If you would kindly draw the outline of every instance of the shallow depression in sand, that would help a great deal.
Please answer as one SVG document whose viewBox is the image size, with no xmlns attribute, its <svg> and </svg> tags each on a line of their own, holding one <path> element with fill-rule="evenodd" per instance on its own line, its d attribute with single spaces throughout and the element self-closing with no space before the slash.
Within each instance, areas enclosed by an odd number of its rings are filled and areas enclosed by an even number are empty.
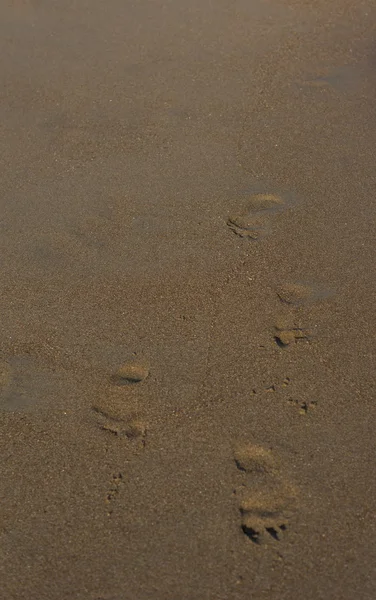
<svg viewBox="0 0 376 600">
<path fill-rule="evenodd" d="M 256 240 L 257 239 L 264 236 L 269 231 L 272 215 L 285 210 L 290 205 L 280 195 L 268 193 L 256 193 L 249 196 L 240 210 L 229 215 L 227 222 L 228 227 L 238 236 Z"/>
<path fill-rule="evenodd" d="M 306 304 L 325 299 L 332 295 L 332 291 L 316 283 L 294 282 L 287 282 L 279 285 L 276 289 L 277 296 L 282 303 L 296 306 Z"/>
<path fill-rule="evenodd" d="M 281 210 L 285 206 L 285 202 L 281 196 L 273 194 L 265 193 L 259 193 L 251 196 L 247 202 L 246 209 L 249 212 L 272 211 Z"/>
<path fill-rule="evenodd" d="M 234 451 L 234 459 L 237 466 L 240 470 L 251 473 L 273 473 L 277 471 L 277 462 L 271 451 L 262 447 L 247 443 L 237 445 Z"/>
</svg>

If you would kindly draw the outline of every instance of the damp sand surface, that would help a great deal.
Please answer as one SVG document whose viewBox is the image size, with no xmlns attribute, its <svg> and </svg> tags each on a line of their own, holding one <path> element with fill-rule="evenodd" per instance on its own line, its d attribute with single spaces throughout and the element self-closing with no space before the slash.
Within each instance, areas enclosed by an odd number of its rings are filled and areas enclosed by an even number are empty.
<svg viewBox="0 0 376 600">
<path fill-rule="evenodd" d="M 0 4 L 1 83 L 0 90 L 1 247 L 0 424 L 1 465 L 0 552 L 1 598 L 20 600 L 261 600 L 374 599 L 376 538 L 374 321 L 376 224 L 374 162 L 376 138 L 375 11 L 374 2 L 265 0 L 149 2 L 17 1 Z"/>
</svg>

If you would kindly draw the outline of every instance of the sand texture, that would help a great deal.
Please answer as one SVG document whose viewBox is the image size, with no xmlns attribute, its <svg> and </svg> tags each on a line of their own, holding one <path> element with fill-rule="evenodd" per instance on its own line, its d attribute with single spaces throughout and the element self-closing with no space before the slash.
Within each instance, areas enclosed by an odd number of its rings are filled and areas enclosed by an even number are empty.
<svg viewBox="0 0 376 600">
<path fill-rule="evenodd" d="M 376 5 L 370 0 L 107 0 L 5 0 L 0 3 L 0 168 L 1 172 L 0 219 L 0 482 L 0 600 L 374 600 L 376 596 L 376 494 L 375 299 L 376 181 L 375 177 Z"/>
</svg>

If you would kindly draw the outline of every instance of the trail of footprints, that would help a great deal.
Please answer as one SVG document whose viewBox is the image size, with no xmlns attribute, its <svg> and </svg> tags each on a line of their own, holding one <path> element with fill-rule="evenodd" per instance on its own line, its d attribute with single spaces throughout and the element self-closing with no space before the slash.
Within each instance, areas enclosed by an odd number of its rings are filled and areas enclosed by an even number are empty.
<svg viewBox="0 0 376 600">
<path fill-rule="evenodd" d="M 297 507 L 298 493 L 294 486 L 283 477 L 279 462 L 271 450 L 247 442 L 237 446 L 234 451 L 234 459 L 240 483 L 234 491 L 238 504 L 241 531 L 256 545 L 280 540 L 289 526 L 289 521 Z M 149 377 L 149 364 L 135 356 L 111 375 L 100 398 L 92 407 L 98 426 L 110 435 L 145 447 L 148 427 L 138 400 L 138 393 Z M 276 318 L 272 332 L 275 343 L 284 351 L 298 343 L 310 343 L 313 334 L 300 320 L 306 306 L 325 297 L 329 292 L 316 286 L 300 282 L 282 284 L 276 288 L 276 294 L 281 304 L 282 313 Z M 256 194 L 251 196 L 241 212 L 229 217 L 226 223 L 232 232 L 243 239 L 256 240 L 268 231 L 274 215 L 284 210 L 287 205 L 281 197 L 271 194 Z M 112 514 L 114 504 L 124 483 L 122 472 L 111 476 L 105 499 L 108 515 Z M 7 401 L 9 385 L 17 385 L 17 378 L 9 364 L 4 362 L 0 366 L 0 385 L 3 403 Z M 306 414 L 316 407 L 317 401 L 300 400 L 287 395 L 288 403 L 298 408 L 301 414 Z M 274 392 L 288 388 L 291 380 L 287 377 L 281 383 L 268 386 L 263 392 Z"/>
<path fill-rule="evenodd" d="M 295 487 L 283 477 L 279 462 L 272 451 L 261 446 L 243 442 L 235 448 L 233 456 L 239 479 L 239 484 L 234 491 L 238 503 L 241 530 L 254 544 L 260 544 L 279 541 L 289 526 L 289 521 L 296 509 L 298 501 L 298 493 Z M 127 440 L 137 440 L 143 447 L 146 443 L 147 424 L 133 399 L 131 402 L 128 393 L 144 383 L 149 375 L 149 365 L 145 362 L 135 358 L 123 365 L 111 376 L 107 393 L 92 408 L 96 416 L 98 425 L 108 433 Z M 281 350 L 300 342 L 310 343 L 313 333 L 299 322 L 302 307 L 326 296 L 328 292 L 318 287 L 299 282 L 281 285 L 275 290 L 284 312 L 276 318 L 273 330 L 273 338 Z M 286 209 L 286 203 L 281 197 L 273 194 L 256 194 L 251 196 L 241 212 L 229 217 L 226 223 L 232 232 L 243 239 L 256 240 L 268 231 L 273 215 Z M 113 504 L 124 482 L 122 474 L 114 474 L 106 498 L 110 516 Z M 308 402 L 288 397 L 289 403 L 296 406 L 303 415 L 316 406 L 316 401 Z M 275 392 L 279 384 L 272 384 L 263 391 Z M 287 376 L 280 385 L 281 389 L 288 387 L 290 380 Z"/>
<path fill-rule="evenodd" d="M 234 449 L 234 460 L 243 482 L 233 491 L 238 500 L 241 530 L 255 544 L 267 543 L 272 540 L 279 541 L 288 528 L 288 524 L 296 509 L 298 501 L 298 493 L 295 487 L 282 476 L 279 464 L 271 450 L 244 442 Z M 299 343 L 311 343 L 314 334 L 301 320 L 306 306 L 329 295 L 328 290 L 303 282 L 282 283 L 275 291 L 282 306 L 281 313 L 276 317 L 272 333 L 275 342 L 283 351 Z M 265 235 L 270 228 L 274 215 L 286 209 L 286 204 L 280 196 L 272 194 L 254 194 L 249 198 L 242 211 L 228 217 L 227 225 L 233 233 L 242 238 L 256 240 Z M 289 404 L 298 409 L 300 414 L 305 415 L 317 406 L 317 400 L 301 400 L 287 395 Z M 289 386 L 290 380 L 287 376 L 279 385 L 273 384 L 264 389 L 265 392 L 276 392 L 279 387 L 283 390 Z"/>
</svg>

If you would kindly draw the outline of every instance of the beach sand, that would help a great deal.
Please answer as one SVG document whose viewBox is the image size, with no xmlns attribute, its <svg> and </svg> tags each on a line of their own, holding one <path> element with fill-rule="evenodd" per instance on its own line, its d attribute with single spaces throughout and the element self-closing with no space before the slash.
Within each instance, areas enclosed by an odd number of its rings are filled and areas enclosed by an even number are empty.
<svg viewBox="0 0 376 600">
<path fill-rule="evenodd" d="M 376 5 L 370 0 L 221 0 L 137 1 L 7 0 L 0 7 L 1 84 L 0 88 L 1 246 L 0 426 L 1 430 L 0 597 L 7 600 L 370 600 L 376 598 L 375 368 L 375 181 Z"/>
</svg>

